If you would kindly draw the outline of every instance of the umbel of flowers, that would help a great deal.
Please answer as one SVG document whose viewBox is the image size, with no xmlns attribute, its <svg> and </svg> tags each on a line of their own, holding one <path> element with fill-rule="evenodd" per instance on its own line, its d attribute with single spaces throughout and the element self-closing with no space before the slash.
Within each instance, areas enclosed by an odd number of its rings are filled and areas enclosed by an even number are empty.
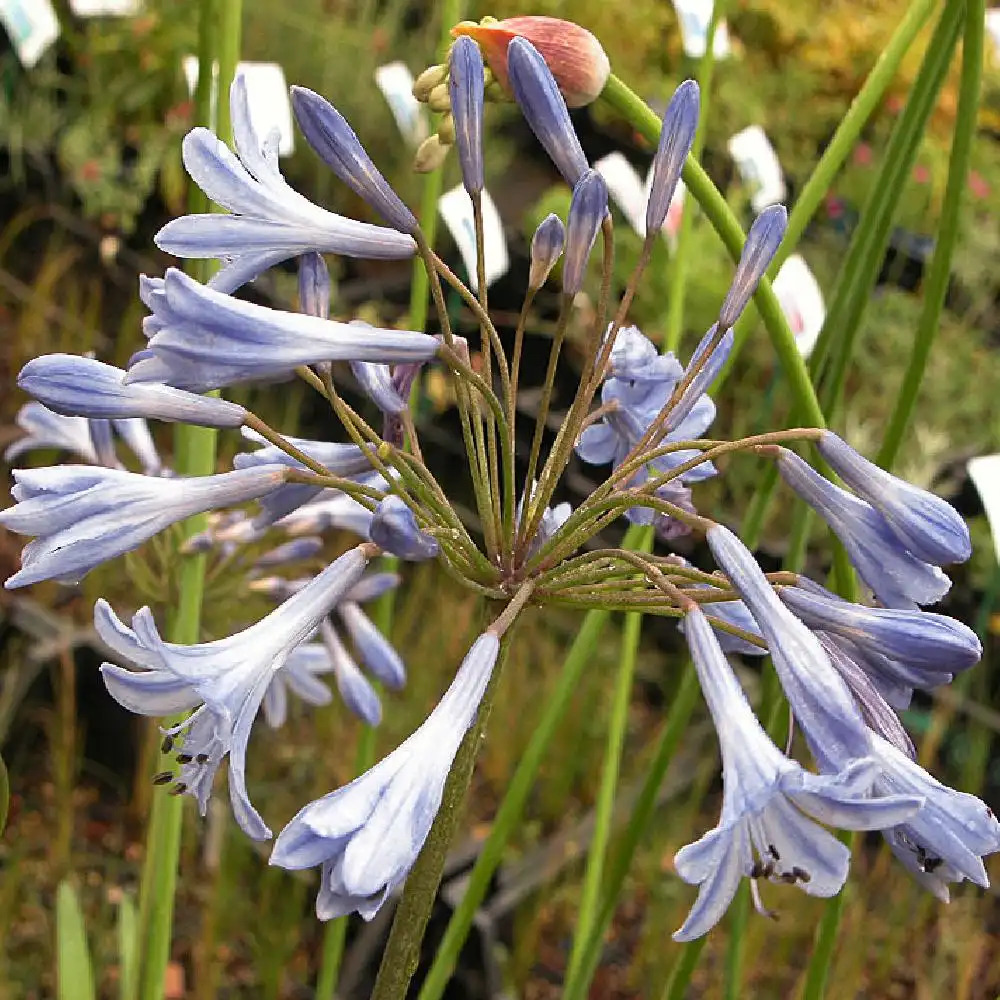
<svg viewBox="0 0 1000 1000">
<path fill-rule="evenodd" d="M 225 213 L 179 217 L 159 231 L 157 245 L 180 257 L 217 259 L 222 267 L 203 285 L 176 270 L 142 281 L 145 343 L 123 371 L 88 357 L 49 355 L 26 364 L 18 384 L 34 398 L 19 415 L 27 435 L 8 454 L 54 444 L 73 454 L 76 464 L 15 472 L 14 505 L 0 514 L 6 529 L 33 537 L 7 587 L 74 580 L 195 512 L 212 512 L 211 529 L 188 546 L 235 548 L 268 535 L 280 544 L 259 560 L 246 587 L 276 600 L 271 614 L 230 637 L 193 646 L 164 642 L 149 609 L 136 610 L 129 625 L 103 600 L 95 608 L 96 629 L 120 662 L 101 667 L 107 690 L 121 705 L 144 716 L 183 716 L 165 729 L 164 749 L 177 763 L 154 778 L 206 809 L 216 772 L 227 757 L 232 813 L 249 838 L 273 836 L 246 787 L 247 748 L 261 707 L 272 726 L 284 721 L 289 691 L 314 705 L 331 699 L 326 673 L 358 716 L 375 724 L 382 712 L 369 676 L 398 688 L 406 677 L 401 659 L 366 617 L 361 605 L 398 583 L 396 577 L 368 570 L 380 554 L 438 562 L 445 573 L 504 608 L 471 647 L 433 712 L 407 740 L 356 780 L 301 808 L 275 839 L 270 863 L 290 869 L 320 869 L 316 913 L 323 920 L 355 910 L 369 920 L 404 881 L 432 827 L 456 752 L 477 716 L 515 619 L 530 605 L 623 609 L 675 618 L 684 633 L 720 742 L 724 795 L 718 825 L 677 854 L 676 869 L 699 893 L 677 939 L 696 939 L 719 921 L 745 878 L 762 913 L 764 881 L 827 897 L 840 891 L 848 874 L 849 850 L 829 829 L 880 830 L 899 859 L 927 889 L 946 901 L 950 882 L 988 883 L 982 858 L 1000 848 L 1000 824 L 981 800 L 940 784 L 920 766 L 898 714 L 915 691 L 945 684 L 980 659 L 980 643 L 964 624 L 924 609 L 949 590 L 942 566 L 970 557 L 967 527 L 951 506 L 879 469 L 830 431 L 802 427 L 727 442 L 706 436 L 716 409 L 707 393 L 733 347 L 733 328 L 784 236 L 786 211 L 772 206 L 755 220 L 717 319 L 686 362 L 657 350 L 626 318 L 694 137 L 700 104 L 696 83 L 682 82 L 666 108 L 653 171 L 642 254 L 619 303 L 609 296 L 614 237 L 604 181 L 588 165 L 556 79 L 538 49 L 515 32 L 486 48 L 535 134 L 573 191 L 568 217 L 547 217 L 533 238 L 529 284 L 513 341 L 501 340 L 486 307 L 483 279 L 474 294 L 433 251 L 412 212 L 391 189 L 344 118 L 321 95 L 293 87 L 296 120 L 314 152 L 382 218 L 383 226 L 349 220 L 318 207 L 287 185 L 278 169 L 276 136 L 255 133 L 243 79 L 232 84 L 233 150 L 201 127 L 185 137 L 182 155 L 191 177 Z M 787 486 L 818 512 L 842 542 L 872 600 L 855 604 L 794 573 L 765 574 L 736 534 L 696 512 L 696 486 L 737 455 L 775 462 Z M 375 258 L 421 256 L 438 311 L 440 335 L 331 320 L 324 253 Z M 441 365 L 453 382 L 482 535 L 474 538 L 426 464 L 407 404 L 414 379 L 426 364 Z M 484 68 L 481 31 L 467 29 L 436 74 L 447 88 L 457 153 L 482 246 Z M 346 443 L 291 438 L 209 389 L 298 377 L 325 399 L 343 426 Z M 532 445 L 524 466 L 515 465 L 516 400 L 530 303 L 562 257 L 561 305 Z M 193 480 L 166 474 L 146 427 L 147 418 L 242 431 L 253 447 L 237 456 L 233 470 Z M 556 361 L 598 238 L 602 288 L 574 398 L 549 449 L 542 448 Z M 800 763 L 774 745 L 756 717 L 726 655 L 769 654 L 812 760 Z M 654 526 L 663 540 L 694 531 L 706 537 L 717 568 L 700 570 L 673 553 L 648 555 L 587 545 L 616 518 Z M 298 260 L 301 313 L 242 302 L 232 294 L 271 266 Z M 274 569 L 320 549 L 317 535 L 332 527 L 353 529 L 363 540 L 310 579 L 273 576 Z M 572 454 L 607 471 L 600 485 L 574 510 L 552 502 Z M 481 327 L 482 365 L 476 370 L 443 305 L 446 284 L 459 294 Z M 374 426 L 344 401 L 332 363 L 345 362 L 382 417 Z M 812 446 L 846 485 L 836 485 L 799 455 Z M 116 455 L 117 437 L 136 452 L 144 472 L 126 471 Z M 258 501 L 254 515 L 222 509 Z"/>
</svg>

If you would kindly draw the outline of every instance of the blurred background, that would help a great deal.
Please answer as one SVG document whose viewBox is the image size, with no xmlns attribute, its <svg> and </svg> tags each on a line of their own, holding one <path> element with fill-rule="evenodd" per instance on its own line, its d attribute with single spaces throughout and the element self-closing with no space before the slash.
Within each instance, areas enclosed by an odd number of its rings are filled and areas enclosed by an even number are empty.
<svg viewBox="0 0 1000 1000">
<path fill-rule="evenodd" d="M 57 35 L 40 24 L 42 0 L 0 6 L 0 201 L 0 448 L 18 439 L 16 372 L 39 353 L 88 351 L 121 366 L 141 343 L 138 274 L 160 274 L 172 261 L 154 249 L 152 235 L 187 204 L 179 142 L 194 120 L 190 86 L 197 18 L 186 0 L 145 0 L 94 16 L 95 3 L 53 3 Z M 105 694 L 89 620 L 100 594 L 123 612 L 149 603 L 160 616 L 175 600 L 177 553 L 156 541 L 71 588 L 50 584 L 0 596 L 0 747 L 10 772 L 12 811 L 0 847 L 0 996 L 26 1000 L 54 995 L 54 898 L 59 882 L 70 876 L 83 910 L 100 996 L 118 996 L 117 926 L 141 870 L 153 736 Z M 1000 573 L 982 501 L 967 473 L 968 459 L 1000 450 L 1000 39 L 988 36 L 982 101 L 946 309 L 896 472 L 949 498 L 970 521 L 975 551 L 940 610 L 976 627 L 986 647 L 983 663 L 939 696 L 918 695 L 904 720 L 938 776 L 1000 807 L 998 644 Z M 757 125 L 772 150 L 791 204 L 907 7 L 903 0 L 729 0 L 725 44 L 715 68 L 703 164 L 747 226 L 770 153 L 742 154 L 732 138 Z M 448 997 L 556 997 L 565 967 L 600 773 L 621 633 L 615 618 L 603 635 L 533 791 L 530 806 L 464 950 Z M 258 69 L 259 103 L 281 124 L 283 80 L 312 88 L 337 104 L 404 201 L 419 205 L 424 180 L 411 170 L 415 144 L 427 126 L 400 95 L 395 62 L 415 75 L 436 60 L 441 29 L 436 6 L 412 0 L 245 0 L 242 55 Z M 312 916 L 313 882 L 266 867 L 266 857 L 212 810 L 204 822 L 188 807 L 170 976 L 170 997 L 311 998 L 323 928 Z M 922 892 L 875 838 L 858 841 L 831 979 L 831 997 L 992 999 L 1000 992 L 1000 910 L 994 893 L 960 888 L 947 908 Z M 658 816 L 633 865 L 590 996 L 602 998 L 657 997 L 680 948 L 669 940 L 695 895 L 672 871 L 673 852 L 715 823 L 719 801 L 717 750 L 701 705 L 660 793 Z M 858 449 L 874 455 L 891 412 L 921 310 L 922 281 L 937 229 L 956 107 L 957 68 L 953 68 L 923 138 L 849 372 L 839 429 Z M 507 669 L 427 947 L 429 953 L 557 675 L 580 618 L 550 611 L 526 618 Z M 407 569 L 391 634 L 411 673 L 405 691 L 387 695 L 377 751 L 389 751 L 425 717 L 480 624 L 476 603 L 430 566 Z M 565 216 L 570 194 L 512 105 L 487 110 L 487 186 L 501 221 L 508 260 L 489 295 L 498 326 L 511 333 L 525 288 L 529 234 L 549 210 Z M 488 8 L 466 3 L 462 17 L 543 13 L 574 19 L 598 35 L 618 75 L 656 107 L 696 65 L 676 10 L 667 0 L 544 0 L 527 9 L 499 0 Z M 799 246 L 803 265 L 782 302 L 804 345 L 848 244 L 927 41 L 921 36 Z M 297 708 L 282 730 L 256 727 L 250 759 L 251 792 L 273 823 L 351 777 L 360 725 L 337 701 L 317 711 Z M 624 820 L 662 728 L 684 656 L 672 623 L 646 619 L 616 807 Z M 778 923 L 751 916 L 745 938 L 745 996 L 796 996 L 823 904 L 796 892 L 772 890 Z M 790 405 L 762 326 L 718 399 L 717 437 L 737 437 L 787 423 Z M 405 326 L 410 305 L 410 265 L 332 259 L 334 317 Z M 692 214 L 681 358 L 713 320 L 733 270 L 712 227 Z M 624 192 L 646 177 L 652 149 L 599 105 L 573 114 L 590 161 L 610 161 Z M 430 376 L 418 412 L 425 453 L 446 487 L 461 495 L 460 437 L 444 380 Z M 210 566 L 204 630 L 209 638 L 228 634 L 265 614 L 271 605 L 248 592 L 241 564 L 218 559 Z M 358 219 L 371 215 L 290 129 L 282 169 L 292 185 L 323 206 Z M 280 391 L 240 390 L 262 417 L 286 433 L 329 438 L 339 430 L 299 385 Z M 743 459 L 695 492 L 706 515 L 738 526 L 761 476 L 762 467 Z M 630 318 L 655 341 L 664 333 L 674 257 L 667 238 L 657 249 Z M 350 925 L 340 995 L 366 997 L 387 925 Z M 558 307 L 552 290 L 534 308 L 521 409 L 531 416 Z M 724 925 L 713 934 L 692 978 L 691 997 L 719 997 L 728 940 Z M 295 272 L 272 270 L 245 292 L 258 302 L 294 308 Z M 640 248 L 623 193 L 617 200 L 617 284 L 623 285 Z M 759 550 L 776 567 L 784 553 L 791 503 L 778 493 Z M 556 410 L 567 400 L 580 361 L 571 339 L 562 361 Z M 22 540 L 0 531 L 0 577 L 16 570 Z M 571 468 L 562 500 L 588 490 L 594 469 Z M 458 274 L 467 272 L 446 224 L 437 245 Z M 830 553 L 818 532 L 809 551 L 809 571 L 822 575 Z M 448 303 L 459 331 L 475 337 L 474 324 L 457 297 Z M 241 441 L 232 434 L 220 439 L 219 468 L 227 468 Z M 443 166 L 445 192 L 460 182 L 453 156 Z M 752 663 L 740 675 L 752 693 L 760 686 Z M 48 465 L 56 454 L 37 451 L 21 461 Z M 324 559 L 350 543 L 330 537 Z M 698 542 L 683 540 L 679 552 L 699 555 Z M 156 437 L 168 457 L 170 434 Z"/>
</svg>

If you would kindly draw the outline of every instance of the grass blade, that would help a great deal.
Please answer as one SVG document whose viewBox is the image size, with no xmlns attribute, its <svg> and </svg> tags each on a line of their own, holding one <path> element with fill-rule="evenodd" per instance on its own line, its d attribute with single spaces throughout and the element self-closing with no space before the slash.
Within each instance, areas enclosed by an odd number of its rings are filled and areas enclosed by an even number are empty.
<svg viewBox="0 0 1000 1000">
<path fill-rule="evenodd" d="M 95 1000 L 94 980 L 83 915 L 77 894 L 73 886 L 67 879 L 58 885 L 56 901 L 57 977 L 58 1000 Z"/>
</svg>

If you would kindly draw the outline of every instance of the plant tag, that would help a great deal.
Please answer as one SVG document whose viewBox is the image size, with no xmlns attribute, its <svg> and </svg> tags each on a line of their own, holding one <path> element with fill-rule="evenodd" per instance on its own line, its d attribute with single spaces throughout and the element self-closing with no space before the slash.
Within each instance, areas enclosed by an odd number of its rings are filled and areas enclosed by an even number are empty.
<svg viewBox="0 0 1000 1000">
<path fill-rule="evenodd" d="M 822 292 L 813 273 L 803 258 L 797 254 L 792 254 L 784 262 L 775 277 L 772 287 L 796 340 L 800 353 L 808 359 L 816 343 L 825 319 L 825 306 Z"/>
<path fill-rule="evenodd" d="M 59 35 L 59 26 L 55 11 L 50 0 L 0 0 L 0 17 L 20 61 L 25 68 L 31 68 Z"/>
<path fill-rule="evenodd" d="M 139 14 L 144 8 L 144 0 L 69 0 L 69 5 L 73 14 L 81 18 L 103 16 L 129 16 Z"/>
<path fill-rule="evenodd" d="M 439 211 L 455 241 L 469 278 L 469 284 L 474 291 L 478 291 L 476 242 L 475 229 L 471 198 L 461 184 L 442 195 L 438 203 Z M 509 258 L 503 226 L 495 205 L 485 189 L 482 193 L 485 274 L 487 287 L 509 270 Z"/>
<path fill-rule="evenodd" d="M 985 22 L 986 32 L 990 39 L 994 48 L 995 57 L 1000 60 L 1000 8 L 996 8 L 985 11 Z"/>
<path fill-rule="evenodd" d="M 714 4 L 713 0 L 673 0 L 681 32 L 683 49 L 686 55 L 692 58 L 701 58 L 706 52 L 708 30 L 712 15 Z M 721 18 L 716 27 L 713 43 L 713 50 L 715 58 L 726 58 L 731 50 L 726 22 Z"/>
<path fill-rule="evenodd" d="M 982 500 L 995 545 L 998 561 L 1000 561 L 1000 454 L 976 457 L 968 461 L 967 467 L 969 475 Z"/>
<path fill-rule="evenodd" d="M 774 149 L 761 127 L 757 125 L 752 125 L 729 138 L 728 147 L 729 151 L 735 161 L 743 182 L 751 189 L 751 204 L 758 213 L 770 205 L 783 201 L 786 196 L 786 188 L 781 167 Z"/>
<path fill-rule="evenodd" d="M 275 127 L 279 133 L 278 151 L 281 156 L 291 155 L 294 151 L 294 136 L 292 120 L 292 112 L 287 85 L 282 67 L 278 63 L 241 61 L 237 65 L 237 73 L 243 73 L 246 83 L 252 124 L 262 142 Z M 189 92 L 193 95 L 197 86 L 199 71 L 198 58 L 192 54 L 183 58 L 183 70 L 188 84 Z M 218 63 L 213 65 L 212 118 L 215 119 L 218 95 Z"/>
<path fill-rule="evenodd" d="M 420 145 L 429 135 L 428 125 L 421 105 L 412 94 L 414 78 L 407 65 L 400 60 L 377 68 L 375 74 L 376 84 L 382 92 L 399 129 L 405 140 L 414 148 Z"/>
</svg>

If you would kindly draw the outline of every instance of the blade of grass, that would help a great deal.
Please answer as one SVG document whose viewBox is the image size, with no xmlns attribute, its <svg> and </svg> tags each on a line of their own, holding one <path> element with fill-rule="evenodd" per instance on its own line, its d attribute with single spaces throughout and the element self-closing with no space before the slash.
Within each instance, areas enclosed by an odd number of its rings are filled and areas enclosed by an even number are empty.
<svg viewBox="0 0 1000 1000">
<path fill-rule="evenodd" d="M 78 896 L 73 886 L 67 879 L 58 885 L 56 901 L 57 972 L 58 1000 L 95 1000 L 96 996 L 90 954 L 86 936 L 85 923 Z"/>
<path fill-rule="evenodd" d="M 124 1000 L 133 995 L 135 989 L 137 976 L 137 966 L 138 926 L 136 909 L 132 896 L 126 892 L 118 903 L 117 928 L 118 960 L 119 966 L 119 996 Z"/>
<path fill-rule="evenodd" d="M 0 755 L 0 835 L 2 835 L 5 829 L 9 810 L 10 794 L 10 788 L 8 771 L 2 755 Z"/>
</svg>

